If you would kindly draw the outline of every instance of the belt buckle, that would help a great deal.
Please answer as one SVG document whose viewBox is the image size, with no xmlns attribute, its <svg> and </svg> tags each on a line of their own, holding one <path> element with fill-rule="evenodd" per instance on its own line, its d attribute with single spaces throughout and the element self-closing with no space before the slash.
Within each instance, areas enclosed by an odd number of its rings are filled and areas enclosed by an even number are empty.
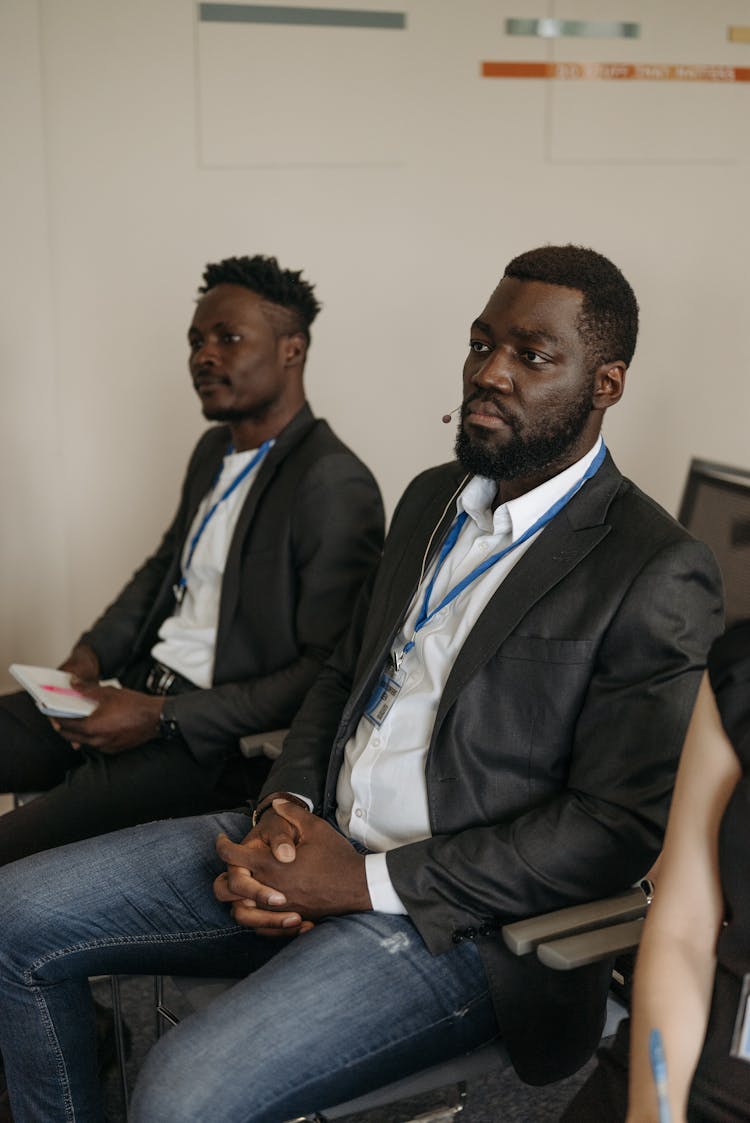
<svg viewBox="0 0 750 1123">
<path fill-rule="evenodd" d="M 169 668 L 161 664 L 155 663 L 148 675 L 147 684 L 148 689 L 153 693 L 157 695 L 166 695 L 174 682 L 177 674 Z"/>
</svg>

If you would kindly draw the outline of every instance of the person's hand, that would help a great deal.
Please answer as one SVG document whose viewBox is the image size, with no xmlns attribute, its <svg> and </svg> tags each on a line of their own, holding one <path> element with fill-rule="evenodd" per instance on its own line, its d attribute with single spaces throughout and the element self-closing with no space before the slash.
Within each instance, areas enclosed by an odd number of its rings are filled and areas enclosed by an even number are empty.
<svg viewBox="0 0 750 1123">
<path fill-rule="evenodd" d="M 220 856 L 228 845 L 237 847 L 234 853 L 239 860 L 241 850 L 241 863 L 228 865 L 227 871 L 219 875 L 214 882 L 214 894 L 219 901 L 230 904 L 233 918 L 240 924 L 253 930 L 258 935 L 274 938 L 288 938 L 302 934 L 314 926 L 311 921 L 303 919 L 297 912 L 284 909 L 286 901 L 284 894 L 270 886 L 257 881 L 249 871 L 249 866 L 254 865 L 258 850 L 268 850 L 267 844 L 258 836 L 258 827 L 241 844 L 232 844 L 225 834 L 220 834 L 215 845 Z"/>
<path fill-rule="evenodd" d="M 256 934 L 279 938 L 302 934 L 314 926 L 311 921 L 305 921 L 295 912 L 284 911 L 286 899 L 280 891 L 255 879 L 250 872 L 257 849 L 269 850 L 281 864 L 294 861 L 299 833 L 294 825 L 278 814 L 275 808 L 276 801 L 291 802 L 293 798 L 286 793 L 276 792 L 257 825 L 240 844 L 232 844 L 225 834 L 219 835 L 216 842 L 217 853 L 222 857 L 227 845 L 238 847 L 234 852 L 237 861 L 229 864 L 227 870 L 214 880 L 214 893 L 218 900 L 231 904 L 233 917 L 240 923 L 255 930 Z M 300 808 L 308 815 L 306 808 Z"/>
<path fill-rule="evenodd" d="M 370 910 L 372 906 L 367 885 L 364 857 L 344 837 L 325 821 L 283 798 L 273 800 L 273 811 L 266 812 L 249 840 L 237 845 L 222 835 L 217 841 L 217 852 L 228 865 L 227 888 L 238 897 L 232 910 L 239 923 L 246 923 L 245 907 L 240 898 L 252 901 L 251 909 L 257 909 L 258 901 L 273 912 L 281 909 L 306 921 L 314 921 L 326 916 Z M 247 880 L 242 870 L 248 871 L 251 881 Z M 248 918 L 251 927 L 256 925 Z"/>
<path fill-rule="evenodd" d="M 58 669 L 68 672 L 74 677 L 90 684 L 98 683 L 101 668 L 97 654 L 88 644 L 77 644 L 72 650 L 63 663 L 61 663 Z"/>
<path fill-rule="evenodd" d="M 75 679 L 72 684 L 85 696 L 97 702 L 97 709 L 86 718 L 52 718 L 53 727 L 75 747 L 85 745 L 106 753 L 116 754 L 138 746 L 158 736 L 163 697 L 112 687 L 95 686 Z"/>
</svg>

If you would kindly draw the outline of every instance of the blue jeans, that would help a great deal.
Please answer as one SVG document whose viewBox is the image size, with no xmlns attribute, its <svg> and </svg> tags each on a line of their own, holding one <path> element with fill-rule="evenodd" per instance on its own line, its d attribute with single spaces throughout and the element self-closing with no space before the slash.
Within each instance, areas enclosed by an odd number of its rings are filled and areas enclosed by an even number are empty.
<svg viewBox="0 0 750 1123">
<path fill-rule="evenodd" d="M 223 868 L 214 851 L 214 838 L 222 830 L 237 841 L 248 832 L 250 819 L 240 812 L 148 824 L 32 856 L 0 870 L 0 1041 L 16 1123 L 93 1123 L 103 1118 L 96 1071 L 94 1019 L 87 976 L 106 973 L 161 973 L 236 976 L 242 981 L 208 1007 L 166 1034 L 147 1059 L 133 1098 L 133 1119 L 139 1123 L 277 1123 L 331 1105 L 491 1040 L 497 1031 L 485 975 L 475 946 L 467 941 L 440 956 L 431 956 L 408 917 L 367 912 L 326 920 L 302 937 L 285 941 L 264 939 L 235 924 L 226 906 L 213 899 L 212 881 Z"/>
</svg>

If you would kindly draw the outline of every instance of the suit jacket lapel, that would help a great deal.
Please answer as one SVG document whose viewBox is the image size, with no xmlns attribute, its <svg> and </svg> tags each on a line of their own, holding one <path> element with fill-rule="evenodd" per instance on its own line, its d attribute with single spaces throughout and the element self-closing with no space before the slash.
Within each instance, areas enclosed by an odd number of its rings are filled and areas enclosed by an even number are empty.
<svg viewBox="0 0 750 1123">
<path fill-rule="evenodd" d="M 378 662 L 378 671 L 392 640 L 407 614 L 418 585 L 423 566 L 425 573 L 443 542 L 456 514 L 455 501 L 447 502 L 465 474 L 456 465 L 456 469 L 425 502 L 419 516 L 399 542 L 398 552 L 390 550 L 396 543 L 389 543 L 389 553 L 392 557 L 389 568 L 391 579 L 386 601 L 376 604 L 381 626 L 361 665 L 369 669 L 374 659 Z"/>
<path fill-rule="evenodd" d="M 222 582 L 221 600 L 217 638 L 233 617 L 239 595 L 241 574 L 243 544 L 261 499 L 274 477 L 278 468 L 293 447 L 299 444 L 315 424 L 315 419 L 307 403 L 278 436 L 273 446 L 264 458 L 239 514 L 228 552 Z"/>
<path fill-rule="evenodd" d="M 218 440 L 207 455 L 199 462 L 195 464 L 193 472 L 188 482 L 188 502 L 183 525 L 185 536 L 179 550 L 175 552 L 169 572 L 162 584 L 162 594 L 165 598 L 165 604 L 172 596 L 174 587 L 180 579 L 183 553 L 198 509 L 215 482 L 219 473 L 229 440 L 228 430 L 225 441 Z M 164 615 L 160 606 L 159 611 Z"/>
<path fill-rule="evenodd" d="M 573 498 L 558 516 L 552 520 L 507 577 L 491 599 L 469 635 L 452 668 L 437 712 L 433 737 L 446 713 L 466 684 L 481 666 L 496 652 L 534 604 L 578 565 L 610 531 L 605 519 L 609 506 L 623 479 L 608 454 L 600 470 Z"/>
</svg>

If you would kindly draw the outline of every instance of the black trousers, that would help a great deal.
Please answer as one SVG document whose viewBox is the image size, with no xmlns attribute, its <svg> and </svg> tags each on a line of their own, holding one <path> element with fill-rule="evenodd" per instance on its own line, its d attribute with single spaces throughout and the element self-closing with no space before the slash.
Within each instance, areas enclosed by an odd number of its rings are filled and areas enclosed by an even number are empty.
<svg viewBox="0 0 750 1123">
<path fill-rule="evenodd" d="M 748 1087 L 750 1083 L 747 1063 L 729 1056 L 729 1041 L 733 1024 L 732 1018 L 720 1017 L 721 1002 L 714 1001 L 705 1044 L 691 1089 L 687 1115 L 688 1123 L 745 1123 L 750 1117 L 748 1106 Z M 628 1017 L 621 1022 L 612 1043 L 599 1050 L 597 1066 L 560 1117 L 560 1123 L 623 1123 L 627 1112 L 630 1022 Z M 720 968 L 714 995 L 721 999 L 725 982 Z"/>
<path fill-rule="evenodd" d="M 53 728 L 24 691 L 0 697 L 0 792 L 44 792 L 40 797 L 0 817 L 0 866 L 39 851 L 159 818 L 172 818 L 234 808 L 257 795 L 270 766 L 265 757 L 247 761 L 238 753 L 211 766 L 200 765 L 182 741 L 168 742 L 156 740 L 114 756 L 91 749 L 74 750 Z"/>
</svg>

